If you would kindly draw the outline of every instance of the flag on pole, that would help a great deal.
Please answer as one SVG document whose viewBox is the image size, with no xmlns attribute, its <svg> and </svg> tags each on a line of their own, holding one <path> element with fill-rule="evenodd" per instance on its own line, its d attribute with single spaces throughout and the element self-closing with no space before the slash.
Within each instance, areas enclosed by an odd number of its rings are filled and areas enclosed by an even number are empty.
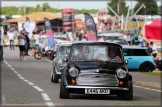
<svg viewBox="0 0 162 107">
<path fill-rule="evenodd" d="M 93 18 L 91 17 L 93 16 L 88 15 L 90 14 L 84 13 L 85 18 L 85 22 L 87 35 L 88 41 L 97 41 L 97 32 L 96 25 Z"/>
<path fill-rule="evenodd" d="M 54 39 L 54 35 L 52 31 L 52 26 L 48 18 L 44 18 L 45 25 L 47 38 L 48 38 L 48 42 L 49 50 L 53 50 L 55 46 Z"/>
</svg>

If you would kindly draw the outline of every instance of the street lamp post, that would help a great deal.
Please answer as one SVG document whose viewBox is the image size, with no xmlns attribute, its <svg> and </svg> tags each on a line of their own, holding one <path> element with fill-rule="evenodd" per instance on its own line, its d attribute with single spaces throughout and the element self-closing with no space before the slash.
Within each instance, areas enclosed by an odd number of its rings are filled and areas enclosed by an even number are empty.
<svg viewBox="0 0 162 107">
<path fill-rule="evenodd" d="M 145 24 L 147 24 L 147 20 L 146 13 L 146 6 L 144 6 L 145 12 Z"/>
</svg>

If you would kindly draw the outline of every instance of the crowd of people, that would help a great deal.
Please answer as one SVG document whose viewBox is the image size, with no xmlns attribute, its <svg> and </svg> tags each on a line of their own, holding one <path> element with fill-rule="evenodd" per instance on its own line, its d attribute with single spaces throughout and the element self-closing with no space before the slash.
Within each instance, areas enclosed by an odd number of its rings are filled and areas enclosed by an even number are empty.
<svg viewBox="0 0 162 107">
<path fill-rule="evenodd" d="M 18 39 L 18 43 L 20 51 L 20 59 L 23 60 L 27 60 L 23 57 L 29 55 L 28 53 L 30 48 L 31 51 L 33 56 L 35 53 L 35 51 L 39 50 L 39 38 L 41 34 L 38 29 L 33 31 L 32 37 L 30 39 L 29 37 L 29 33 L 24 31 L 26 30 L 24 29 L 19 32 L 18 32 L 15 30 L 12 29 L 7 32 L 7 36 L 10 42 L 10 49 L 13 50 L 14 50 L 14 39 L 17 35 Z M 129 44 L 130 45 L 134 45 L 144 47 L 148 47 L 150 53 L 155 57 L 156 57 L 157 51 L 156 46 L 153 42 L 149 43 L 143 37 L 141 28 L 140 26 L 139 30 L 131 32 L 132 31 L 121 31 L 118 33 L 122 33 L 125 38 Z M 74 41 L 88 41 L 87 35 L 87 31 L 86 33 L 85 29 L 80 29 L 80 31 L 73 34 L 73 37 Z M 3 53 L 4 37 L 2 34 L 0 37 L 1 44 L 0 49 L 2 54 L 1 55 L 0 60 L 3 60 Z M 105 41 L 105 38 L 101 37 L 102 36 L 97 36 L 97 40 L 100 41 Z M 67 38 L 66 39 L 67 41 L 71 41 L 70 38 L 66 33 L 64 30 L 63 34 L 66 34 Z M 101 31 L 103 31 L 102 29 Z M 99 30 L 98 31 L 99 33 Z"/>
</svg>

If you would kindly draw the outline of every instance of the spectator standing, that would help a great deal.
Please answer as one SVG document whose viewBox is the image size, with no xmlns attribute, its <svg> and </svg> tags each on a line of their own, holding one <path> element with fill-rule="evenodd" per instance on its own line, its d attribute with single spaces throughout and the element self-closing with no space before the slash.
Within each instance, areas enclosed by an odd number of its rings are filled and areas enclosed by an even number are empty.
<svg viewBox="0 0 162 107">
<path fill-rule="evenodd" d="M 28 53 L 30 46 L 30 40 L 28 36 L 29 34 L 27 31 L 25 35 L 26 40 L 25 45 L 26 49 L 25 54 L 26 52 L 26 56 L 30 55 Z"/>
<path fill-rule="evenodd" d="M 157 49 L 156 45 L 152 42 L 150 42 L 150 46 L 152 49 L 152 54 L 154 58 L 156 57 L 157 53 Z"/>
<path fill-rule="evenodd" d="M 1 29 L 0 32 L 0 54 L 1 52 L 0 57 L 0 61 L 3 60 L 3 50 L 4 40 L 4 36 L 1 32 Z"/>
<path fill-rule="evenodd" d="M 25 36 L 23 35 L 23 31 L 20 31 L 18 35 L 18 43 L 20 52 L 19 56 L 20 54 L 20 59 L 23 60 L 27 60 L 24 58 L 25 54 Z"/>
<path fill-rule="evenodd" d="M 8 37 L 10 42 L 10 49 L 12 50 L 13 49 L 14 51 L 14 34 L 12 30 L 11 29 L 8 33 Z"/>
<path fill-rule="evenodd" d="M 35 43 L 36 41 L 34 37 L 34 34 L 33 34 L 30 40 L 30 47 L 32 51 L 32 56 L 34 56 L 35 52 L 35 48 L 36 44 Z"/>
<path fill-rule="evenodd" d="M 82 33 L 80 33 L 78 37 L 79 41 L 83 40 L 82 39 Z"/>
<path fill-rule="evenodd" d="M 38 34 L 40 33 L 36 32 L 35 33 L 34 37 L 36 41 L 35 44 L 36 45 L 35 48 L 37 52 L 39 49 L 39 35 Z"/>
<path fill-rule="evenodd" d="M 134 40 L 134 45 L 138 45 L 139 44 L 139 40 L 137 31 L 135 31 Z"/>
<path fill-rule="evenodd" d="M 84 35 L 81 41 L 87 41 L 86 35 L 85 37 Z"/>
<path fill-rule="evenodd" d="M 148 52 L 152 55 L 152 49 L 147 41 L 145 44 L 145 48 L 146 46 L 148 48 Z"/>
<path fill-rule="evenodd" d="M 101 36 L 98 36 L 98 41 L 102 42 L 106 42 L 105 41 Z"/>
</svg>

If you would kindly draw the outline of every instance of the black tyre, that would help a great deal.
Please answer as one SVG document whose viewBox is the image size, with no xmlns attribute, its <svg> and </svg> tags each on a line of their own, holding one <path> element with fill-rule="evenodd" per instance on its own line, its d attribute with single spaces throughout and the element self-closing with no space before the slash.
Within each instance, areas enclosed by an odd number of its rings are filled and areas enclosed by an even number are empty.
<svg viewBox="0 0 162 107">
<path fill-rule="evenodd" d="M 140 72 L 151 72 L 155 69 L 153 69 L 153 65 L 149 63 L 144 63 L 140 68 Z"/>
<path fill-rule="evenodd" d="M 133 100 L 133 87 L 132 82 L 131 82 L 129 90 L 124 92 L 123 99 L 126 100 Z"/>
<path fill-rule="evenodd" d="M 69 97 L 69 93 L 68 89 L 65 88 L 62 77 L 61 79 L 60 90 L 60 95 L 59 95 L 61 99 L 68 99 Z"/>
<path fill-rule="evenodd" d="M 54 82 L 53 78 L 53 74 L 51 77 L 51 82 Z"/>
<path fill-rule="evenodd" d="M 162 68 L 157 68 L 161 71 L 162 71 Z"/>
<path fill-rule="evenodd" d="M 38 52 L 35 52 L 34 57 L 34 58 L 38 60 L 42 59 L 42 54 L 39 50 Z"/>
<path fill-rule="evenodd" d="M 55 68 L 55 66 L 53 70 L 54 74 L 54 83 L 58 83 L 59 79 L 59 77 L 56 73 Z"/>
<path fill-rule="evenodd" d="M 54 52 L 50 50 L 49 49 L 46 53 L 47 57 L 47 59 L 52 60 L 54 59 Z"/>
</svg>

